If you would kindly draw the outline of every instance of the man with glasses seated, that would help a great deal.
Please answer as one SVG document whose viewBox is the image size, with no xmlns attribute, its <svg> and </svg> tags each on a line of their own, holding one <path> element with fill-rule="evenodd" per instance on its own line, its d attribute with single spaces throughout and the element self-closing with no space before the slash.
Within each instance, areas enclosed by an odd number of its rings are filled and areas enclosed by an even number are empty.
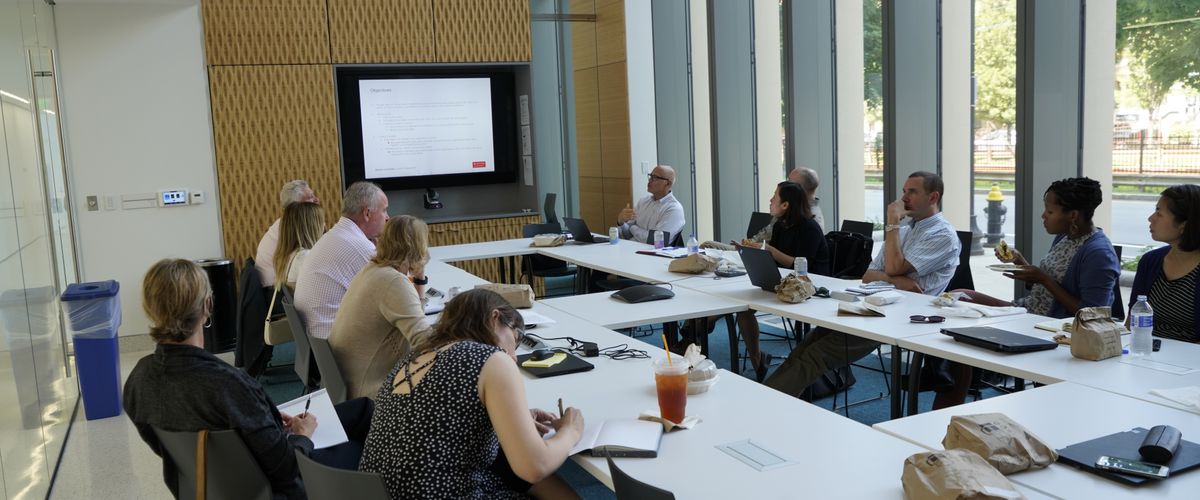
<svg viewBox="0 0 1200 500">
<path fill-rule="evenodd" d="M 915 172 L 905 181 L 902 198 L 889 204 L 886 209 L 887 220 L 884 247 L 872 262 L 863 277 L 863 282 L 886 281 L 900 289 L 937 296 L 946 288 L 958 265 L 960 243 L 954 228 L 940 212 L 939 205 L 944 189 L 943 181 L 938 175 L 927 172 Z M 828 370 L 842 367 L 874 351 L 881 343 L 818 327 L 798 345 L 780 367 L 766 379 L 765 384 L 782 392 L 797 396 Z M 910 319 L 916 321 L 937 321 L 928 317 Z"/>
<path fill-rule="evenodd" d="M 622 238 L 653 244 L 652 231 L 664 232 L 664 243 L 669 245 L 672 239 L 680 234 L 686 223 L 683 207 L 671 192 L 675 178 L 675 171 L 671 166 L 659 164 L 649 173 L 647 185 L 648 195 L 638 200 L 633 207 L 628 206 L 618 214 L 617 220 Z"/>
</svg>

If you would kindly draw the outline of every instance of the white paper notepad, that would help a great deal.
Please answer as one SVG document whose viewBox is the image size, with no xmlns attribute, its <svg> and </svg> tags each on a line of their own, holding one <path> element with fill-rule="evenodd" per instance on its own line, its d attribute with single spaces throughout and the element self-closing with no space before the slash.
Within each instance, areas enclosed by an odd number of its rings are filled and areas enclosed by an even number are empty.
<svg viewBox="0 0 1200 500">
<path fill-rule="evenodd" d="M 317 427 L 311 439 L 314 444 L 314 449 L 322 449 L 348 442 L 348 438 L 335 410 L 332 402 L 325 389 L 321 389 L 312 393 L 303 396 L 278 406 L 279 411 L 294 416 L 304 413 L 306 401 L 312 400 L 307 411 L 317 418 Z"/>
</svg>

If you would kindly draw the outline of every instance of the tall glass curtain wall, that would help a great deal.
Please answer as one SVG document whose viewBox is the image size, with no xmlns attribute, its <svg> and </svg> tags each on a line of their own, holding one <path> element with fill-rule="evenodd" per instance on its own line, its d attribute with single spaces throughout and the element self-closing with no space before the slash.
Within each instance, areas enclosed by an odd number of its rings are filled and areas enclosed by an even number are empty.
<svg viewBox="0 0 1200 500">
<path fill-rule="evenodd" d="M 67 361 L 58 297 L 65 284 L 77 280 L 62 152 L 53 55 L 54 41 L 52 10 L 43 0 L 0 0 L 0 146 L 0 262 L 0 350 L 0 400 L 7 402 L 0 408 L 0 486 L 8 498 L 43 498 L 47 495 L 78 398 L 78 386 Z"/>
</svg>

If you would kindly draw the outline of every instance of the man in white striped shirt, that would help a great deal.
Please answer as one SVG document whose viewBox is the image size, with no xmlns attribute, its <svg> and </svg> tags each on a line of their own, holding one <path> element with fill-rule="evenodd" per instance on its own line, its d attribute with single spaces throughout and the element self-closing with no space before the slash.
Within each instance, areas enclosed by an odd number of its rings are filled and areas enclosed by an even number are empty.
<svg viewBox="0 0 1200 500">
<path fill-rule="evenodd" d="M 309 334 L 315 337 L 325 339 L 329 337 L 333 321 L 350 282 L 375 253 L 374 239 L 380 234 L 388 217 L 388 199 L 379 186 L 369 182 L 355 182 L 344 193 L 342 214 L 338 222 L 320 238 L 307 255 L 301 266 L 295 292 L 295 307 L 303 317 Z"/>
<path fill-rule="evenodd" d="M 271 287 L 275 284 L 274 255 L 278 244 L 280 220 L 278 217 L 262 237 L 257 247 L 255 258 L 255 267 L 259 272 L 263 287 Z M 320 203 L 319 199 L 306 181 L 302 180 L 293 180 L 284 184 L 279 194 L 282 209 L 292 203 L 305 202 Z"/>
<path fill-rule="evenodd" d="M 884 245 L 863 276 L 863 282 L 888 281 L 900 289 L 931 295 L 940 294 L 946 288 L 958 265 L 960 243 L 954 228 L 940 212 L 939 205 L 944 189 L 943 180 L 936 174 L 918 171 L 910 175 L 905 183 L 903 197 L 888 205 Z M 798 396 L 828 370 L 842 367 L 874 351 L 881 343 L 823 328 L 817 328 L 797 346 L 782 365 L 764 381 L 766 385 L 786 393 Z"/>
</svg>

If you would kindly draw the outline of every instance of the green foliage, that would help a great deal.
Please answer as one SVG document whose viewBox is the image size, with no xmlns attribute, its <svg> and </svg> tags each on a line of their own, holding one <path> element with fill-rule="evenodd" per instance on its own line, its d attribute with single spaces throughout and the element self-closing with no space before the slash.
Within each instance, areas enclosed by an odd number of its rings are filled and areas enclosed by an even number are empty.
<svg viewBox="0 0 1200 500">
<path fill-rule="evenodd" d="M 977 0 L 975 7 L 975 72 L 978 88 L 975 117 L 993 128 L 1010 130 L 1015 123 L 1016 113 L 1016 0 Z"/>
<path fill-rule="evenodd" d="M 1117 0 L 1116 58 L 1128 57 L 1130 61 L 1132 90 L 1142 106 L 1149 110 L 1157 108 L 1170 88 L 1177 83 L 1194 90 L 1200 90 L 1200 19 L 1200 0 Z"/>
<path fill-rule="evenodd" d="M 868 116 L 882 116 L 882 59 L 883 55 L 882 36 L 882 29 L 881 0 L 863 0 L 863 19 L 864 84 L 864 99 L 866 103 Z"/>
<path fill-rule="evenodd" d="M 1143 247 L 1141 251 L 1135 258 L 1125 261 L 1121 263 L 1121 269 L 1129 271 L 1136 271 L 1141 258 L 1144 254 L 1154 248 L 1152 245 L 1148 245 Z"/>
</svg>

